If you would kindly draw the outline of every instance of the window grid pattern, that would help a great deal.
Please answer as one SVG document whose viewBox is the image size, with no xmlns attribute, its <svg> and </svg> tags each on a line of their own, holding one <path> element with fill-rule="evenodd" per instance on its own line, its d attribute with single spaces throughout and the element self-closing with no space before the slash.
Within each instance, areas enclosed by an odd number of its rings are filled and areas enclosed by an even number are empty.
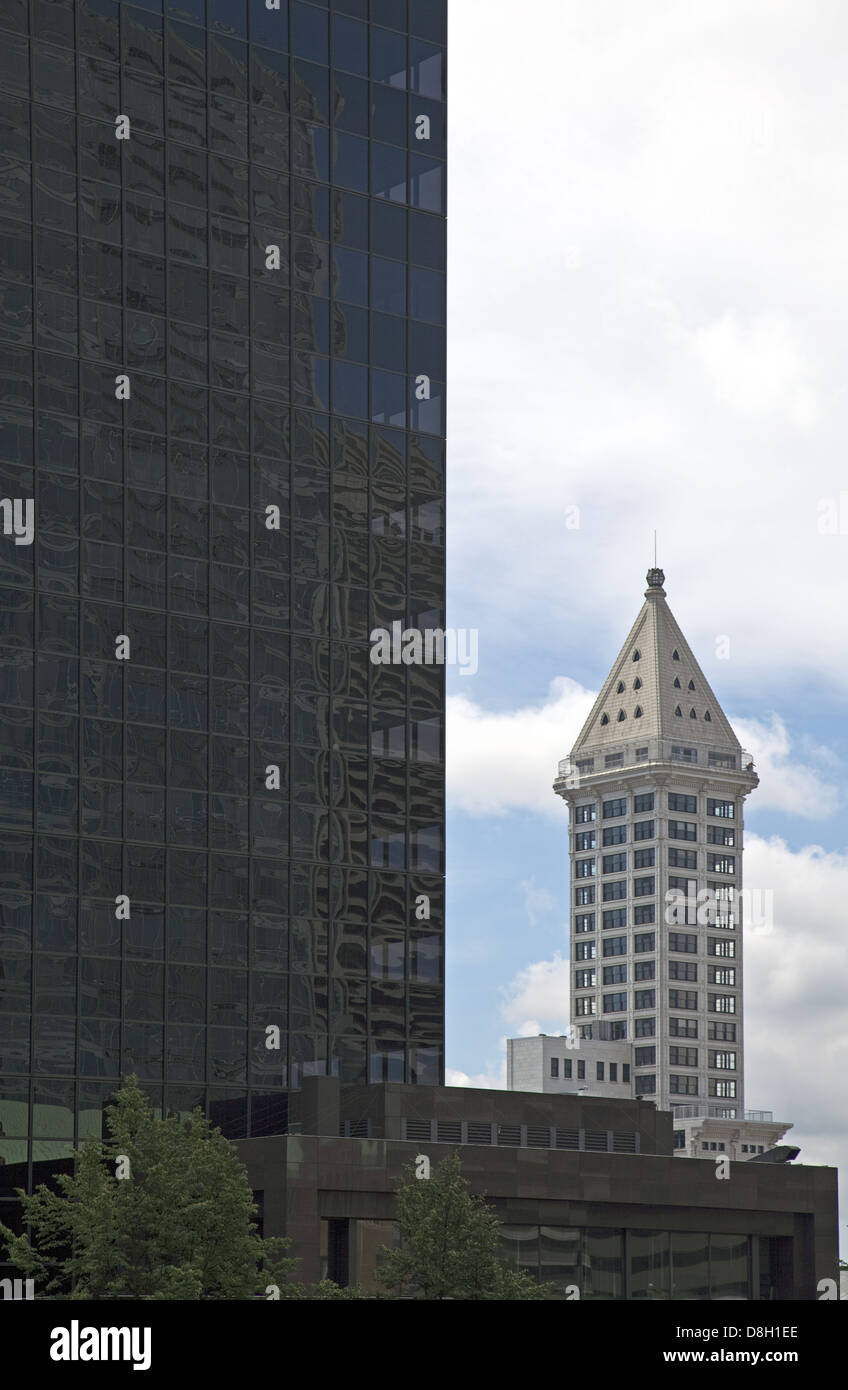
<svg viewBox="0 0 848 1390">
<path fill-rule="evenodd" d="M 444 21 L 435 0 L 393 6 L 399 31 L 286 0 L 278 12 L 232 0 L 223 26 L 216 5 L 138 7 L 101 0 L 16 1 L 0 15 L 0 110 L 6 155 L 0 235 L 1 495 L 35 500 L 35 544 L 0 537 L 0 888 L 0 946 L 11 961 L 0 990 L 1 1140 L 6 1173 L 68 1158 L 71 1142 L 99 1129 L 102 1106 L 121 1073 L 137 1072 L 159 1110 L 183 1113 L 200 1103 L 231 1137 L 284 1131 L 287 1088 L 328 1069 L 346 1081 L 443 1079 L 443 670 L 371 665 L 368 636 L 374 626 L 444 626 Z M 281 1028 L 280 1050 L 265 1048 L 267 1025 Z M 129 637 L 130 660 L 116 659 L 118 635 Z M 118 115 L 129 119 L 129 140 L 115 138 Z M 130 918 L 116 919 L 116 898 L 126 894 Z M 117 377 L 129 378 L 129 399 L 116 398 Z"/>
</svg>

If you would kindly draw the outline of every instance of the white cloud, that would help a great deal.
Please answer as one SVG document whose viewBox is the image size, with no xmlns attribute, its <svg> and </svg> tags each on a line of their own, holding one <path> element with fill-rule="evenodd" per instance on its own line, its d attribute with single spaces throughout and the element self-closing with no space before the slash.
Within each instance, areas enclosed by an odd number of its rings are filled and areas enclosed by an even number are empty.
<svg viewBox="0 0 848 1390">
<path fill-rule="evenodd" d="M 447 777 L 448 795 L 454 805 L 474 814 L 501 815 L 509 809 L 526 809 L 565 817 L 564 805 L 551 790 L 559 760 L 567 755 L 596 696 L 566 676 L 551 680 L 547 700 L 539 705 L 501 713 L 485 711 L 464 695 L 448 698 L 448 748 Z"/>
<path fill-rule="evenodd" d="M 811 677 L 848 687 L 848 607 L 842 602 L 848 535 L 820 535 L 818 502 L 848 488 L 845 436 L 848 420 L 841 325 L 848 312 L 848 272 L 842 251 L 848 232 L 848 163 L 844 151 L 843 86 L 836 61 L 848 43 L 848 11 L 776 0 L 764 28 L 760 0 L 691 0 L 690 4 L 525 0 L 518 38 L 508 0 L 489 0 L 481 27 L 474 6 L 454 6 L 451 23 L 450 486 L 452 602 L 481 633 L 481 681 L 499 680 L 484 658 L 502 635 L 514 662 L 545 647 L 562 670 L 561 654 L 602 640 L 614 650 L 636 611 L 655 527 L 673 606 L 695 648 L 718 631 L 732 631 L 735 656 L 727 671 L 733 689 L 759 691 L 778 668 L 786 685 Z M 566 530 L 562 517 L 570 503 L 581 507 L 580 530 Z M 512 74 L 509 112 L 503 107 L 503 71 Z"/>
<path fill-rule="evenodd" d="M 848 1204 L 848 1112 L 842 1101 L 848 1064 L 848 960 L 845 905 L 848 900 L 848 853 L 828 853 L 813 845 L 793 853 L 780 838 L 764 840 L 748 835 L 746 846 L 746 882 L 774 889 L 775 927 L 773 934 L 749 934 L 745 942 L 746 1108 L 773 1110 L 775 1119 L 794 1122 L 786 1141 L 801 1145 L 800 1163 L 842 1166 L 840 1209 Z"/>
<path fill-rule="evenodd" d="M 773 933 L 750 933 L 745 940 L 746 1000 L 750 1026 L 756 1030 L 757 1045 L 750 1054 L 774 1062 L 779 1054 L 782 1073 L 786 1067 L 805 1077 L 804 1086 L 814 1089 L 815 1079 L 809 1074 L 811 1057 L 817 1057 L 814 1072 L 835 1047 L 848 1047 L 848 959 L 845 908 L 848 897 L 848 854 L 829 853 L 814 844 L 794 853 L 779 836 L 766 839 L 750 834 L 746 837 L 745 883 L 773 889 L 775 924 Z"/>
<path fill-rule="evenodd" d="M 519 885 L 524 893 L 527 916 L 531 926 L 537 926 L 539 915 L 550 912 L 556 905 L 556 898 L 547 890 L 536 887 L 535 875 L 528 880 L 522 881 Z"/>
<path fill-rule="evenodd" d="M 569 961 L 556 951 L 552 959 L 533 963 L 521 970 L 503 992 L 505 997 L 501 1009 L 502 1018 L 517 1026 L 521 1036 L 536 1036 L 540 1031 L 563 1032 L 567 1023 L 569 992 Z"/>
<path fill-rule="evenodd" d="M 501 1063 L 497 1066 L 493 1065 L 490 1070 L 481 1073 L 469 1074 L 462 1071 L 446 1067 L 446 1085 L 459 1087 L 491 1089 L 506 1089 L 506 1069 L 505 1048 L 504 1044 L 504 1055 Z"/>
<path fill-rule="evenodd" d="M 768 721 L 736 719 L 731 721 L 743 747 L 753 754 L 760 783 L 748 804 L 748 810 L 775 809 L 810 819 L 823 819 L 833 814 L 839 806 L 838 787 L 823 780 L 814 769 L 800 762 L 793 750 L 789 734 L 783 720 L 773 712 Z M 818 747 L 809 753 L 820 761 L 830 761 L 828 750 Z"/>
<path fill-rule="evenodd" d="M 773 315 L 763 315 L 743 325 L 734 313 L 727 313 L 710 325 L 697 331 L 694 338 L 694 351 L 710 377 L 718 400 L 747 415 L 776 415 L 790 420 L 797 428 L 808 429 L 818 422 L 819 410 L 815 394 L 808 380 L 809 372 L 786 322 Z"/>
</svg>

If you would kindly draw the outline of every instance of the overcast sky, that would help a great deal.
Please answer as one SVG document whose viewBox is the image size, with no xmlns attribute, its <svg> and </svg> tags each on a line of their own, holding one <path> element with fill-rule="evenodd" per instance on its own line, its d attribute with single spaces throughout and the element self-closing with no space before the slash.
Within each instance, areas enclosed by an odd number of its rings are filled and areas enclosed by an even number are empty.
<svg viewBox="0 0 848 1390">
<path fill-rule="evenodd" d="M 503 1085 L 505 1036 L 565 1029 L 567 1022 L 567 815 L 550 788 L 557 760 L 566 754 L 641 605 L 656 530 L 669 604 L 744 746 L 755 753 L 762 783 L 746 805 L 745 883 L 775 890 L 776 930 L 746 943 L 746 1104 L 792 1122 L 804 1161 L 848 1165 L 848 822 L 844 789 L 848 744 L 848 83 L 848 9 L 837 0 L 500 0 L 450 0 L 449 623 L 479 630 L 479 674 L 449 673 L 448 1080 Z"/>
</svg>

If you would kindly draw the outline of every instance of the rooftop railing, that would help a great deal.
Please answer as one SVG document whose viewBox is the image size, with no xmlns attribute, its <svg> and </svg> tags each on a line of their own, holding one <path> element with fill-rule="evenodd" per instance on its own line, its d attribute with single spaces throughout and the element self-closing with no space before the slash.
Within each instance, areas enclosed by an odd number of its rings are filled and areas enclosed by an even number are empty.
<svg viewBox="0 0 848 1390">
<path fill-rule="evenodd" d="M 671 1109 L 675 1119 L 706 1118 L 722 1118 L 722 1112 L 730 1107 L 704 1104 L 696 1105 L 680 1105 L 672 1104 Z M 773 1123 L 773 1112 L 762 1110 L 745 1110 L 742 1116 L 736 1116 L 737 1121 L 743 1119 L 747 1122 Z"/>
<path fill-rule="evenodd" d="M 657 763 L 674 763 L 718 774 L 724 772 L 756 774 L 753 755 L 746 750 L 737 751 L 687 743 L 683 740 L 650 738 L 640 742 L 634 741 L 605 749 L 601 748 L 575 758 L 566 757 L 558 762 L 557 781 L 564 781 L 567 786 L 578 787 L 584 777 Z"/>
</svg>

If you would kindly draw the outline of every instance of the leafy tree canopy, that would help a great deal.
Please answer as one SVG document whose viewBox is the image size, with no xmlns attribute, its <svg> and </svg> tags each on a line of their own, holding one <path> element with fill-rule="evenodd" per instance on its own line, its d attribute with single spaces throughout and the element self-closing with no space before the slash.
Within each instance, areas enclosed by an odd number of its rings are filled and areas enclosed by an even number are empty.
<svg viewBox="0 0 848 1390">
<path fill-rule="evenodd" d="M 523 1274 L 509 1271 L 499 1253 L 499 1220 L 484 1197 L 473 1195 L 461 1171 L 461 1159 L 456 1151 L 435 1167 L 430 1178 L 416 1178 L 414 1163 L 405 1170 L 408 1176 L 397 1192 L 397 1218 L 402 1243 L 400 1249 L 383 1248 L 378 1280 L 397 1297 L 422 1299 L 493 1300 L 529 1300 L 547 1296 L 543 1288 Z"/>
<path fill-rule="evenodd" d="M 0 1247 L 5 1242 L 12 1262 L 35 1282 L 39 1296 L 78 1299 L 124 1298 L 145 1300 L 244 1299 L 264 1295 L 268 1285 L 284 1286 L 297 1261 L 285 1257 L 288 1240 L 262 1240 L 255 1225 L 256 1208 L 245 1169 L 229 1141 L 196 1110 L 189 1119 L 157 1118 L 135 1076 L 127 1079 L 106 1111 L 107 1141 L 89 1139 L 76 1154 L 75 1174 L 56 1177 L 56 1191 L 42 1185 L 30 1196 L 18 1190 L 31 1234 L 17 1235 L 0 1223 Z"/>
</svg>

